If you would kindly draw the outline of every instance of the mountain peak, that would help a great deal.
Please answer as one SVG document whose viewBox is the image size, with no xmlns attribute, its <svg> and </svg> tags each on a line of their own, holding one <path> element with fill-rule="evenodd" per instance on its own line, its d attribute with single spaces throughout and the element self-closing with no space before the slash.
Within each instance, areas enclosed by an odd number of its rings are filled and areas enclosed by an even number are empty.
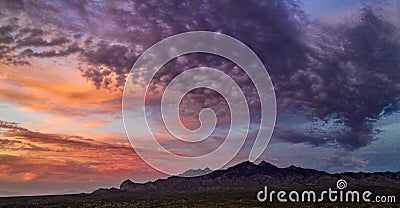
<svg viewBox="0 0 400 208">
<path fill-rule="evenodd" d="M 290 166 L 286 168 L 291 169 L 303 169 L 301 168 L 300 168 L 294 165 L 290 165 Z"/>
<path fill-rule="evenodd" d="M 135 183 L 129 179 L 128 179 L 123 182 L 124 183 Z"/>
<path fill-rule="evenodd" d="M 257 165 L 249 161 L 245 161 L 243 162 L 238 164 L 232 167 L 241 167 L 239 168 L 246 167 L 250 167 L 248 168 L 253 167 L 257 167 Z"/>
<path fill-rule="evenodd" d="M 259 163 L 258 166 L 263 167 L 268 167 L 279 168 L 274 165 L 268 162 L 264 161 L 263 161 Z"/>
<path fill-rule="evenodd" d="M 211 173 L 212 171 L 211 169 L 207 167 L 208 168 L 203 169 L 199 169 L 201 168 L 195 170 L 193 169 L 188 170 L 183 173 L 178 175 L 180 177 L 192 177 L 199 176 Z"/>
<path fill-rule="evenodd" d="M 129 179 L 125 180 L 125 181 L 121 183 L 120 188 L 122 190 L 130 189 L 128 188 L 131 187 L 135 185 L 136 184 Z"/>
</svg>

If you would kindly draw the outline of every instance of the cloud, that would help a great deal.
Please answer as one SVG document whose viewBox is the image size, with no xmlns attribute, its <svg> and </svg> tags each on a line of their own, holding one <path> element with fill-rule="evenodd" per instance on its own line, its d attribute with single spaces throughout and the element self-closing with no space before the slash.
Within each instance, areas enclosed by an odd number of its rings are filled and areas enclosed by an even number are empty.
<svg viewBox="0 0 400 208">
<path fill-rule="evenodd" d="M 9 65 L 26 65 L 31 63 L 27 57 L 38 57 L 42 58 L 61 57 L 70 55 L 79 51 L 79 45 L 75 42 L 71 43 L 71 39 L 65 34 L 42 25 L 37 25 L 37 22 L 33 21 L 28 17 L 22 13 L 9 10 L 4 14 L 0 13 L 0 38 L 0 62 Z M 12 4 L 5 4 L 5 8 L 10 7 L 15 8 Z M 40 51 L 36 51 L 38 47 Z"/>
<path fill-rule="evenodd" d="M 317 54 L 318 61 L 310 61 L 311 67 L 298 71 L 291 77 L 287 85 L 290 89 L 284 92 L 285 105 L 305 110 L 312 116 L 323 121 L 334 120 L 338 123 L 342 123 L 346 129 L 340 134 L 327 136 L 335 139 L 345 146 L 355 148 L 367 145 L 376 138 L 376 132 L 373 128 L 373 123 L 382 116 L 399 110 L 400 90 L 398 84 L 400 80 L 399 74 L 400 68 L 400 44 L 395 37 L 399 37 L 399 31 L 382 17 L 379 13 L 368 6 L 360 10 L 359 19 L 352 24 L 348 23 L 328 31 L 334 35 L 329 35 L 325 45 L 329 49 L 321 48 L 321 54 Z"/>
<path fill-rule="evenodd" d="M 69 46 L 64 50 L 57 50 L 51 49 L 47 51 L 39 52 L 35 52 L 31 49 L 25 49 L 22 53 L 18 54 L 22 57 L 35 57 L 42 58 L 61 57 L 67 56 L 69 55 L 77 52 L 81 50 L 77 44 L 74 44 Z"/>
<path fill-rule="evenodd" d="M 299 9 L 299 5 L 293 1 L 282 2 L 274 1 L 261 3 L 256 1 L 252 1 L 244 3 L 216 2 L 199 1 L 193 2 L 189 1 L 172 4 L 166 1 L 152 2 L 134 2 L 128 3 L 121 1 L 114 2 L 78 2 L 74 3 L 60 2 L 43 2 L 39 3 L 27 2 L 19 4 L 5 4 L 3 8 L 9 8 L 10 11 L 16 10 L 24 16 L 37 20 L 37 24 L 46 22 L 49 32 L 52 26 L 63 30 L 64 34 L 80 38 L 68 38 L 62 37 L 47 42 L 43 37 L 44 31 L 40 29 L 25 29 L 20 31 L 25 33 L 25 38 L 17 41 L 21 46 L 49 46 L 53 43 L 64 44 L 74 39 L 74 43 L 82 46 L 80 54 L 88 66 L 82 66 L 83 75 L 93 82 L 96 86 L 111 87 L 121 87 L 131 66 L 143 50 L 163 38 L 186 31 L 203 30 L 219 31 L 239 38 L 258 52 L 262 52 L 262 58 L 267 58 L 281 66 L 287 61 L 277 61 L 288 57 L 304 59 L 304 54 L 298 53 L 305 48 L 298 35 L 301 29 L 297 19 L 305 17 Z M 275 55 L 277 51 L 288 53 L 285 57 Z M 218 8 L 229 8 L 226 13 L 222 15 Z M 93 69 L 101 71 L 101 75 L 94 73 Z M 260 48 L 261 44 L 269 49 Z M 84 36 L 75 36 L 75 34 L 84 34 Z M 277 69 L 273 63 L 271 69 Z M 112 81 L 113 85 L 107 84 Z M 106 67 L 106 72 L 102 71 Z"/>
<path fill-rule="evenodd" d="M 21 127 L 16 123 L 4 121 L 0 121 L 0 134 L 2 138 L 0 141 L 2 152 L 0 155 L 0 166 L 2 167 L 0 171 L 1 181 L 11 181 L 62 182 L 66 180 L 72 183 L 81 182 L 87 182 L 90 180 L 102 180 L 119 182 L 125 178 L 130 177 L 131 172 L 138 172 L 138 180 L 143 180 L 143 174 L 157 175 L 157 173 L 143 163 L 137 156 L 128 142 L 124 143 L 112 143 L 101 142 L 75 135 L 51 133 L 47 133 L 34 131 Z M 68 175 L 68 180 L 64 177 Z"/>
<path fill-rule="evenodd" d="M 24 181 L 31 181 L 37 178 L 37 175 L 33 173 L 26 173 L 22 179 Z"/>
<path fill-rule="evenodd" d="M 44 133 L 29 130 L 18 126 L 17 123 L 2 121 L 0 121 L 0 127 L 1 133 L 4 137 L 9 138 L 14 138 L 19 140 L 1 140 L 1 143 L 8 144 L 17 143 L 21 140 L 30 143 L 43 144 L 59 146 L 65 148 L 82 148 L 87 149 L 110 150 L 115 150 L 125 154 L 131 154 L 132 150 L 131 145 L 114 145 L 106 143 L 96 141 L 92 139 L 82 138 L 84 137 L 64 134 Z"/>
<path fill-rule="evenodd" d="M 109 88 L 122 87 L 125 82 L 126 75 L 129 71 L 131 65 L 132 66 L 137 57 L 127 46 L 118 44 L 108 44 L 102 40 L 92 48 L 88 49 L 82 53 L 89 65 L 88 68 L 81 68 L 84 77 L 85 77 L 92 81 L 97 88 Z"/>
<path fill-rule="evenodd" d="M 0 101 L 7 103 L 12 103 L 17 104 L 19 108 L 30 112 L 35 111 L 48 113 L 65 117 L 75 116 L 80 117 L 106 114 L 113 115 L 120 113 L 121 101 L 121 92 L 114 92 L 104 89 L 97 89 L 83 78 L 78 70 L 73 71 L 69 68 L 77 65 L 65 63 L 65 66 L 61 66 L 57 64 L 46 65 L 42 68 L 38 69 L 32 66 L 26 66 L 20 70 L 13 67 L 5 66 L 0 72 L 0 88 L 2 92 L 0 94 Z M 57 69 L 56 70 L 52 67 L 64 67 L 66 70 Z"/>
<path fill-rule="evenodd" d="M 347 172 L 353 172 L 365 170 L 365 167 L 368 165 L 369 161 L 365 159 L 362 159 L 352 155 L 350 155 L 346 152 L 340 152 L 342 153 L 337 153 L 332 156 L 327 160 L 327 164 L 329 164 L 330 171 L 335 172 L 343 172 L 344 169 Z"/>
<path fill-rule="evenodd" d="M 247 29 L 246 21 L 252 18 L 246 9 L 257 12 L 262 6 L 250 3 L 245 5 L 235 4 L 229 7 L 234 11 L 237 6 L 243 6 L 243 12 L 232 17 L 230 12 L 224 13 L 227 17 L 215 18 L 212 9 L 209 14 L 212 24 L 204 24 L 208 30 L 215 30 L 237 37 L 252 48 L 260 57 L 267 66 L 276 90 L 278 103 L 278 113 L 290 112 L 306 116 L 316 130 L 299 129 L 281 132 L 277 128 L 277 138 L 294 143 L 302 142 L 317 145 L 340 145 L 349 149 L 354 149 L 368 145 L 379 136 L 379 130 L 373 128 L 373 124 L 384 115 L 399 110 L 400 94 L 399 82 L 400 51 L 399 30 L 381 15 L 381 11 L 367 6 L 357 11 L 357 19 L 333 26 L 309 21 L 301 11 L 297 10 L 296 4 L 271 6 L 276 11 L 263 10 L 256 20 L 264 20 L 265 24 L 250 24 Z M 239 83 L 245 93 L 249 103 L 253 103 L 252 110 L 259 113 L 258 98 L 250 81 L 243 72 L 233 73 L 234 66 L 229 61 L 214 57 L 208 57 L 204 55 L 185 55 L 168 63 L 155 77 L 150 88 L 150 103 L 159 103 L 164 88 L 175 76 L 183 71 L 196 66 L 208 66 L 217 68 L 228 74 Z M 203 89 L 197 89 L 185 97 L 181 104 L 182 115 L 196 118 L 200 110 L 206 107 L 215 107 L 222 117 L 230 113 L 221 101 L 221 97 L 217 94 L 209 93 Z M 325 131 L 332 127 L 340 129 L 334 133 Z M 231 24 L 222 26 L 218 23 L 231 21 Z M 257 32 L 261 34 L 258 39 Z M 221 103 L 222 107 L 216 108 Z M 257 120 L 253 116 L 252 121 Z M 246 29 L 247 33 L 242 31 Z"/>
<path fill-rule="evenodd" d="M 28 129 L 23 128 L 18 126 L 18 123 L 14 122 L 9 122 L 0 120 L 0 129 L 14 130 L 14 131 L 18 130 L 25 131 Z"/>
<path fill-rule="evenodd" d="M 187 1 L 172 3 L 167 1 L 125 2 L 121 1 L 107 2 L 43 2 L 3 3 L 3 34 L 0 38 L 4 42 L 0 47 L 0 57 L 8 63 L 25 63 L 35 58 L 63 57 L 73 54 L 79 57 L 81 74 L 100 89 L 121 90 L 131 66 L 143 50 L 165 37 L 187 31 L 204 30 L 217 31 L 237 38 L 252 48 L 265 64 L 274 84 L 278 102 L 278 113 L 291 112 L 306 116 L 318 129 L 318 135 L 305 130 L 297 130 L 284 138 L 285 132 L 281 133 L 281 139 L 293 143 L 303 142 L 323 145 L 335 143 L 353 149 L 368 145 L 377 136 L 372 124 L 382 116 L 382 112 L 388 113 L 399 110 L 399 61 L 400 48 L 398 29 L 381 15 L 382 11 L 368 6 L 356 11 L 355 18 L 335 25 L 311 21 L 302 10 L 300 2 L 289 0 L 261 2 L 257 1 L 237 2 L 221 1 L 217 2 L 199 1 Z M 220 58 L 201 55 L 190 55 L 174 60 L 157 74 L 150 89 L 155 103 L 168 82 L 181 72 L 193 66 L 206 66 L 215 67 L 228 74 L 239 83 L 252 107 L 252 121 L 255 122 L 260 109 L 258 97 L 248 77 L 228 61 Z M 213 106 L 222 116 L 229 114 L 226 106 L 219 95 L 200 88 L 190 93 L 184 100 L 182 107 L 187 107 L 196 103 L 187 113 L 186 117 L 195 118 L 201 108 Z M 331 135 L 323 133 L 328 126 L 320 124 L 327 121 L 335 121 L 344 131 Z M 37 27 L 29 27 L 20 21 L 16 24 L 9 24 L 11 18 L 30 19 L 35 20 Z M 38 50 L 34 47 L 45 47 L 47 50 Z M 17 35 L 12 37 L 12 31 L 17 31 Z M 5 16 L 13 12 L 13 17 Z M 22 49 L 19 54 L 15 48 Z M 226 8 L 222 13 L 219 8 Z M 14 46 L 10 38 L 14 40 Z"/>
</svg>

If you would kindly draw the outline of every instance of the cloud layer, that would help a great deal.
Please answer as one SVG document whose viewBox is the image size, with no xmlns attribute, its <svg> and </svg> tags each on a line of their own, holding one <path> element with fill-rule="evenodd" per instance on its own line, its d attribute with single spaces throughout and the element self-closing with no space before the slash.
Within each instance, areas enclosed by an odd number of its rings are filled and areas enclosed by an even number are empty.
<svg viewBox="0 0 400 208">
<path fill-rule="evenodd" d="M 127 143 L 113 144 L 97 141 L 79 136 L 67 134 L 49 133 L 34 131 L 21 127 L 16 123 L 0 121 L 0 148 L 1 152 L 0 157 L 0 166 L 2 167 L 0 171 L 0 182 L 9 182 L 30 181 L 34 180 L 37 182 L 65 182 L 78 183 L 104 180 L 108 183 L 119 183 L 115 179 L 127 177 L 133 172 L 140 178 L 147 177 L 144 175 L 157 175 L 158 173 L 143 165 L 133 151 L 131 146 Z"/>
<path fill-rule="evenodd" d="M 173 3 L 167 1 L 125 2 L 20 2 L 3 3 L 3 21 L 1 41 L 1 60 L 8 64 L 28 64 L 31 57 L 43 58 L 68 56 L 78 52 L 80 58 L 82 75 L 88 79 L 98 88 L 118 89 L 122 87 L 130 68 L 140 53 L 150 45 L 163 38 L 186 31 L 201 30 L 218 31 L 235 37 L 251 47 L 265 63 L 272 78 L 277 93 L 279 112 L 289 111 L 322 121 L 333 120 L 344 127 L 343 134 L 325 135 L 328 139 L 322 140 L 306 131 L 296 133 L 292 135 L 294 142 L 302 140 L 318 144 L 336 141 L 352 149 L 369 144 L 374 138 L 375 133 L 371 124 L 382 115 L 398 109 L 399 95 L 399 59 L 400 49 L 398 37 L 398 29 L 392 25 L 374 8 L 366 7 L 358 11 L 355 19 L 340 25 L 326 25 L 309 20 L 297 1 L 237 2 L 233 4 L 227 1 L 215 2 L 202 1 Z M 179 58 L 163 69 L 153 81 L 154 88 L 162 91 L 171 79 L 181 72 L 191 67 L 205 65 L 218 68 L 232 76 L 240 85 L 245 92 L 249 102 L 253 104 L 257 113 L 258 99 L 250 80 L 244 73 L 226 60 L 198 55 Z M 220 97 L 198 90 L 187 97 L 185 108 L 194 103 L 190 99 L 202 100 L 206 103 L 219 103 Z M 29 27 L 23 23 L 28 17 L 37 20 L 36 27 Z M 193 108 L 191 117 L 195 117 L 201 108 L 209 106 L 202 104 Z M 219 108 L 222 115 L 227 113 L 226 105 Z M 6 14 L 17 10 L 15 18 Z M 293 139 L 283 137 L 287 142 Z M 45 23 L 45 31 L 40 26 Z"/>
</svg>

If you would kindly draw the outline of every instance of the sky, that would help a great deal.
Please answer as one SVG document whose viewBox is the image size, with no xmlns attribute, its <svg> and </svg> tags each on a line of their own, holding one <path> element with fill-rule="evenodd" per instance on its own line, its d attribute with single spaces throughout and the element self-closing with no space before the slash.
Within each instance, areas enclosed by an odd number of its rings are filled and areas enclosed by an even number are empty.
<svg viewBox="0 0 400 208">
<path fill-rule="evenodd" d="M 149 166 L 135 153 L 125 133 L 121 112 L 123 87 L 130 69 L 140 55 L 153 44 L 172 35 L 190 31 L 205 30 L 227 34 L 245 43 L 258 55 L 270 74 L 277 100 L 277 117 L 275 129 L 269 145 L 257 162 L 264 160 L 281 167 L 292 165 L 331 172 L 360 171 L 400 171 L 400 165 L 400 72 L 400 24 L 399 7 L 397 1 L 291 1 L 201 1 L 0 1 L 0 196 L 53 194 L 89 192 L 101 187 L 115 187 L 128 178 L 138 183 L 168 177 Z M 159 104 L 164 89 L 173 78 L 191 68 L 201 66 L 213 67 L 227 74 L 236 81 L 246 96 L 250 111 L 250 128 L 246 142 L 240 152 L 226 167 L 246 160 L 258 130 L 260 109 L 259 98 L 249 77 L 233 63 L 221 57 L 203 54 L 188 54 L 172 60 L 159 71 L 152 81 L 147 98 L 152 125 L 159 128 L 157 138 L 169 151 L 190 156 L 201 155 L 211 151 L 223 142 L 229 128 L 230 114 L 228 105 L 218 93 L 205 89 L 197 89 L 184 96 L 180 106 L 182 123 L 191 130 L 199 127 L 198 115 L 202 108 L 212 108 L 218 117 L 216 129 L 207 141 L 197 145 L 176 142 L 163 129 L 160 119 Z M 137 139 L 148 139 L 142 136 L 141 126 L 137 126 Z"/>
</svg>

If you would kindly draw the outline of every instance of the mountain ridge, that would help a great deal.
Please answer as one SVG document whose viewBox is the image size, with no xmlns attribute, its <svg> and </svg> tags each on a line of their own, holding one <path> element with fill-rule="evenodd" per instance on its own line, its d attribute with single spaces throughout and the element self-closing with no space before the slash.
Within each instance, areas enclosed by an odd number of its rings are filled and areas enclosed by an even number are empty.
<svg viewBox="0 0 400 208">
<path fill-rule="evenodd" d="M 262 161 L 258 165 L 248 161 L 246 161 L 223 170 L 216 170 L 205 175 L 190 177 L 171 176 L 165 179 L 157 179 L 159 180 L 143 183 L 136 183 L 128 179 L 122 182 L 119 188 L 103 189 L 98 189 L 92 193 L 139 192 L 154 191 L 158 192 L 183 191 L 201 191 L 226 189 L 231 190 L 248 190 L 259 189 L 266 185 L 273 187 L 293 188 L 297 189 L 314 188 L 321 188 L 336 187 L 336 181 L 340 179 L 344 179 L 354 188 L 371 187 L 383 189 L 400 189 L 400 171 L 396 172 L 376 172 L 372 173 L 360 172 L 329 173 L 312 169 L 297 167 L 293 165 L 284 168 L 280 168 L 268 162 Z"/>
</svg>

